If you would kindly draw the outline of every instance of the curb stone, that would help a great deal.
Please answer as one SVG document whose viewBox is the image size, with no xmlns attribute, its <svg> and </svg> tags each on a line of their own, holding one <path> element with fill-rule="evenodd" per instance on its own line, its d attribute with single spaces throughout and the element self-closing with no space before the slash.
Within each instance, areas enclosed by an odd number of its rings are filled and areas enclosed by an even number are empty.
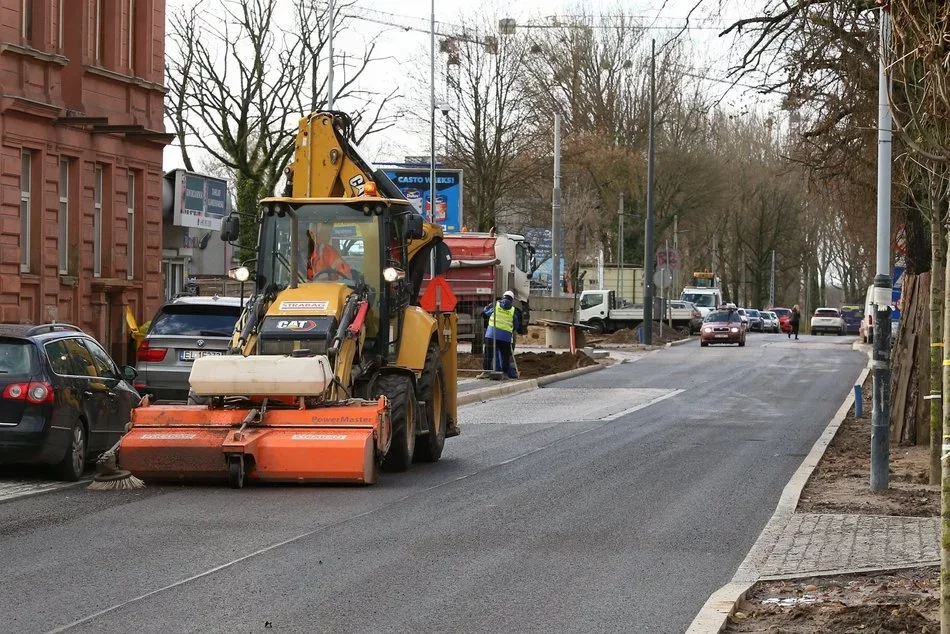
<svg viewBox="0 0 950 634">
<path fill-rule="evenodd" d="M 667 348 L 677 346 L 684 345 L 695 341 L 692 335 L 687 337 L 687 338 L 672 342 L 668 342 L 666 345 Z"/>
<path fill-rule="evenodd" d="M 759 571 L 774 543 L 797 506 L 801 493 L 854 403 L 854 392 L 850 391 L 824 431 L 786 485 L 774 513 L 739 567 L 731 581 L 714 592 L 705 603 L 688 628 L 685 634 L 720 634 L 728 622 L 728 618 L 734 614 L 738 602 L 746 598 L 748 592 L 760 578 Z M 856 383 L 863 385 L 870 371 L 870 363 L 860 374 Z"/>
<path fill-rule="evenodd" d="M 457 405 L 462 406 L 504 396 L 509 396 L 537 389 L 555 382 L 586 374 L 603 369 L 609 366 L 602 364 L 579 368 L 535 379 L 521 380 L 464 392 L 458 396 Z"/>
</svg>

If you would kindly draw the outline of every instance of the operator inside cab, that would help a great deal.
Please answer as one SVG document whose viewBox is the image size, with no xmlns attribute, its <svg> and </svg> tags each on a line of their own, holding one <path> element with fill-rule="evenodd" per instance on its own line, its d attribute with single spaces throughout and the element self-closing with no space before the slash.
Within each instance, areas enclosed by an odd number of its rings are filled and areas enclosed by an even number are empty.
<svg viewBox="0 0 950 634">
<path fill-rule="evenodd" d="M 311 281 L 317 280 L 334 281 L 344 278 L 354 279 L 352 269 L 332 243 L 334 224 L 328 221 L 311 222 L 307 232 L 308 243 L 307 279 Z"/>
</svg>

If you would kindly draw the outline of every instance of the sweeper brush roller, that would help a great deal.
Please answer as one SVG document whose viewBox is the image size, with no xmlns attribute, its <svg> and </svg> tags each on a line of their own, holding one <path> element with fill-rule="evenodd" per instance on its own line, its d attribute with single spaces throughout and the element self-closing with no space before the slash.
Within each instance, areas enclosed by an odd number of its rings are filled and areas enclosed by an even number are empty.
<svg viewBox="0 0 950 634">
<path fill-rule="evenodd" d="M 130 429 L 120 442 L 118 457 L 120 467 L 145 480 L 227 481 L 234 487 L 241 487 L 247 481 L 298 483 L 340 482 L 370 484 L 376 481 L 380 461 L 388 449 L 391 433 L 387 399 L 380 397 L 377 401 L 353 400 L 337 404 L 312 407 L 257 409 L 212 409 L 206 406 L 148 406 L 134 410 Z"/>
</svg>

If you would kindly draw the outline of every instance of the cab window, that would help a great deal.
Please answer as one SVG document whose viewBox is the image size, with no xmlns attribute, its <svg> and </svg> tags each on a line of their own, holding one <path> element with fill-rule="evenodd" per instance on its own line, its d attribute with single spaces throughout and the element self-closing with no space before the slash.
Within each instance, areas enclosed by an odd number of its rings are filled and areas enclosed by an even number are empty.
<svg viewBox="0 0 950 634">
<path fill-rule="evenodd" d="M 582 297 L 580 304 L 580 309 L 587 309 L 592 308 L 598 306 L 603 303 L 604 296 L 600 292 L 595 294 L 589 294 Z"/>
<path fill-rule="evenodd" d="M 519 242 L 516 245 L 516 266 L 520 271 L 529 272 L 529 254 L 528 250 L 523 243 Z"/>
</svg>

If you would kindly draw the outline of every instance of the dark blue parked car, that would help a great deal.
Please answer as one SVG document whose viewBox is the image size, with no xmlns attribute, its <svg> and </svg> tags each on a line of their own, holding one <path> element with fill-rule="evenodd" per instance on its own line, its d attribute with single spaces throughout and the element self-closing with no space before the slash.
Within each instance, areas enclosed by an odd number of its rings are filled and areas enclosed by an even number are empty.
<svg viewBox="0 0 950 634">
<path fill-rule="evenodd" d="M 85 334 L 77 327 L 65 324 L 35 325 L 0 325 L 0 463 L 52 465 L 60 478 L 71 481 L 80 479 L 86 462 L 112 446 L 123 434 L 132 409 L 141 398 L 131 384 L 136 372 L 131 368 L 120 369 L 95 339 Z"/>
</svg>

